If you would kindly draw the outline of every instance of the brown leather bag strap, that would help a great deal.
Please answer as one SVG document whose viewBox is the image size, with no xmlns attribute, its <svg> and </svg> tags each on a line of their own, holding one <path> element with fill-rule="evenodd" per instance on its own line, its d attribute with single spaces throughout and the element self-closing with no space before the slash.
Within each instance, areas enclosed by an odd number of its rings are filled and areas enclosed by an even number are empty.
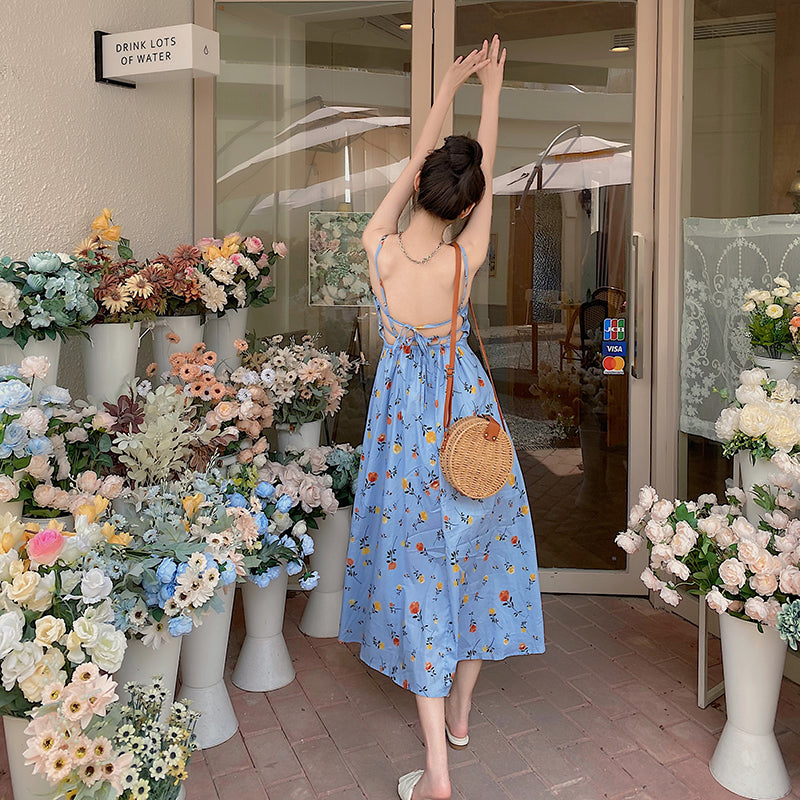
<svg viewBox="0 0 800 800">
<path fill-rule="evenodd" d="M 456 337 L 458 310 L 458 301 L 460 296 L 462 267 L 461 248 L 457 243 L 452 242 L 456 255 L 455 287 L 454 291 L 450 338 L 450 352 L 449 361 L 445 368 L 447 378 L 444 411 L 444 431 L 446 432 L 452 422 L 452 401 L 456 347 L 457 342 Z M 491 373 L 487 355 L 480 334 L 474 309 L 469 299 L 469 309 L 472 314 L 474 329 L 479 342 L 485 368 L 491 383 L 502 427 L 506 428 L 505 422 Z"/>
</svg>

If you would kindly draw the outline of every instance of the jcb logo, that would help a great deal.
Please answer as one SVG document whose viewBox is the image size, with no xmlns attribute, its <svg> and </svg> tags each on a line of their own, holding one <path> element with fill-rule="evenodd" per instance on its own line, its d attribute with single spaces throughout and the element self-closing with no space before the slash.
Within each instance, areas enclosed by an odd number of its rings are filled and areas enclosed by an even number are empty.
<svg viewBox="0 0 800 800">
<path fill-rule="evenodd" d="M 604 322 L 604 341 L 621 341 L 625 340 L 625 318 L 607 318 Z"/>
</svg>

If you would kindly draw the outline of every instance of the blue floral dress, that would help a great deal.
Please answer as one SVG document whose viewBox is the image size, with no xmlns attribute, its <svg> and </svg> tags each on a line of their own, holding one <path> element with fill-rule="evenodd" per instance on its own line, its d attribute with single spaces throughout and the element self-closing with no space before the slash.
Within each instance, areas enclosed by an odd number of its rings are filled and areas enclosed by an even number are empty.
<svg viewBox="0 0 800 800">
<path fill-rule="evenodd" d="M 430 338 L 422 332 L 449 322 L 412 327 L 390 317 L 382 282 L 380 299 L 374 298 L 380 316 L 382 310 L 396 341 L 387 343 L 381 320 L 384 342 L 369 407 L 351 526 L 339 639 L 361 643 L 360 659 L 415 694 L 446 697 L 459 659 L 500 660 L 512 655 L 544 652 L 544 639 L 538 573 L 531 514 L 517 457 L 508 483 L 496 494 L 484 500 L 469 499 L 452 488 L 441 474 L 437 452 L 442 438 L 449 337 Z M 463 321 L 455 365 L 452 418 L 487 413 L 499 419 L 491 384 L 478 358 L 466 344 L 468 267 L 463 249 L 464 283 L 460 314 Z"/>
</svg>

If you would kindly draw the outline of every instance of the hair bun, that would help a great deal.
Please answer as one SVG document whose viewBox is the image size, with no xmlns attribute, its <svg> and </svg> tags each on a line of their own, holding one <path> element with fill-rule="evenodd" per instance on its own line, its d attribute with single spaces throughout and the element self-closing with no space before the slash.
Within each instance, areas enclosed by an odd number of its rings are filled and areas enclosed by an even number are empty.
<svg viewBox="0 0 800 800">
<path fill-rule="evenodd" d="M 482 154 L 481 145 L 475 140 L 469 137 L 461 135 L 451 135 L 446 138 L 442 149 L 449 154 L 452 172 L 459 177 L 472 170 L 481 168 Z"/>
</svg>

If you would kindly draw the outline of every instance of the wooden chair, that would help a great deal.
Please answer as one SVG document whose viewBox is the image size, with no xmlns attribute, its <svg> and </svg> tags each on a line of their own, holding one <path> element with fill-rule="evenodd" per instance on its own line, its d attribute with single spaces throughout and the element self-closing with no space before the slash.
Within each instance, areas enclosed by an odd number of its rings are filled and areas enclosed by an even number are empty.
<svg viewBox="0 0 800 800">
<path fill-rule="evenodd" d="M 624 312 L 626 300 L 626 294 L 624 290 L 615 287 L 605 286 L 601 286 L 593 291 L 591 297 L 592 301 L 596 299 L 606 301 L 608 308 L 609 316 L 615 317 Z"/>
<path fill-rule="evenodd" d="M 573 338 L 576 322 L 580 316 L 576 309 L 568 309 L 567 325 L 564 338 L 559 340 L 560 354 L 560 365 L 559 370 L 563 371 L 565 360 L 577 361 L 581 360 L 582 347 L 581 344 L 574 342 Z"/>
<path fill-rule="evenodd" d="M 600 299 L 592 299 L 582 304 L 580 308 L 580 314 L 581 363 L 585 367 L 595 366 L 596 356 L 600 353 L 604 320 L 608 317 L 609 307 L 607 301 Z"/>
</svg>

